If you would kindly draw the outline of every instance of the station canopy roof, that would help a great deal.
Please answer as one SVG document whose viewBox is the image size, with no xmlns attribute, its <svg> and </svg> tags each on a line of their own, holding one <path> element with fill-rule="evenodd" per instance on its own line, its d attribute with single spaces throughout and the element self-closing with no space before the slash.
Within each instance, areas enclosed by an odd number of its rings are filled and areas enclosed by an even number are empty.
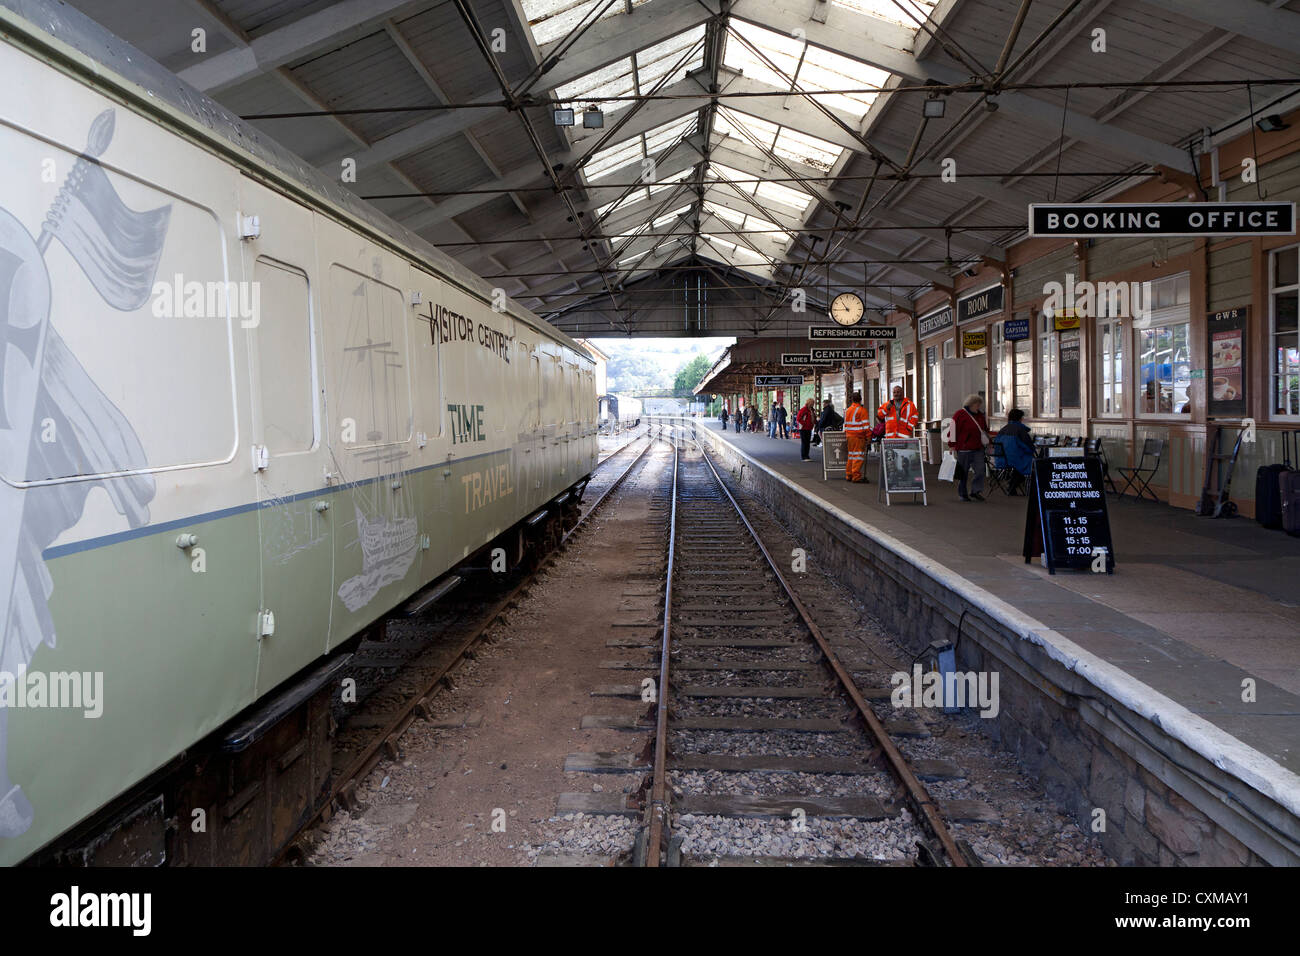
<svg viewBox="0 0 1300 956">
<path fill-rule="evenodd" d="M 874 311 L 902 307 L 971 266 L 1004 260 L 1006 246 L 1022 236 L 1030 201 L 1100 199 L 1149 176 L 1185 181 L 1205 135 L 1241 135 L 1251 114 L 1283 113 L 1300 102 L 1300 0 L 805 0 L 344 0 L 71 0 L 81 9 L 332 176 L 355 161 L 355 191 L 572 335 L 788 335 L 793 290 L 801 289 L 811 311 L 840 291 L 857 291 Z M 573 125 L 557 125 L 556 109 L 573 109 Z M 194 28 L 205 30 L 205 51 L 194 52 Z M 944 180 L 945 161 L 955 162 L 956 181 Z"/>
</svg>

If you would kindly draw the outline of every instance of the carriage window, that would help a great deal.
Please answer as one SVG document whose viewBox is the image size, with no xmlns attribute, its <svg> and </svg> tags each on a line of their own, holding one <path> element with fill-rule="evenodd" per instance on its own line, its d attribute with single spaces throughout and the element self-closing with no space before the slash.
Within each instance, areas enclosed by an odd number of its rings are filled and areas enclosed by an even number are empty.
<svg viewBox="0 0 1300 956">
<path fill-rule="evenodd" d="M 0 353 L 9 345 L 7 359 L 0 354 L 0 474 L 17 484 L 229 462 L 237 450 L 231 329 L 239 330 L 242 306 L 252 306 L 251 283 L 229 283 L 218 217 L 210 210 L 113 168 L 113 164 L 128 164 L 136 151 L 157 148 L 152 132 L 140 143 L 118 136 L 104 149 L 102 166 L 0 124 L 0 152 L 10 169 L 36 169 L 51 161 L 61 180 L 47 189 L 14 188 L 6 192 L 4 205 L 12 226 L 0 251 Z M 120 492 L 147 503 L 156 486 L 145 478 L 122 483 Z M 38 225 L 49 216 L 55 225 L 40 248 L 18 224 Z M 65 181 L 82 200 L 54 209 L 49 202 Z M 76 148 L 84 146 L 86 131 L 81 127 Z M 102 220 L 88 218 L 85 201 Z"/>
<path fill-rule="evenodd" d="M 332 425 L 345 445 L 359 447 L 408 441 L 411 437 L 412 421 L 404 299 L 402 292 L 335 263 L 330 272 L 331 309 L 327 320 L 334 374 Z"/>
<path fill-rule="evenodd" d="M 272 455 L 308 451 L 315 444 L 315 390 L 313 380 L 313 346 L 308 281 L 304 273 L 260 257 L 253 268 L 261 303 L 258 323 L 249 332 L 259 396 L 258 411 L 261 439 Z"/>
</svg>

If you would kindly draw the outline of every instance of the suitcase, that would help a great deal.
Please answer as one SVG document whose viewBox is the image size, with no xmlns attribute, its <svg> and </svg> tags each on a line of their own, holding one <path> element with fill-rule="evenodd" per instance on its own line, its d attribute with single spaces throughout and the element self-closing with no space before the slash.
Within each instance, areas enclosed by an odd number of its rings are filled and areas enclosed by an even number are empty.
<svg viewBox="0 0 1300 956">
<path fill-rule="evenodd" d="M 1266 528 L 1282 528 L 1282 511 L 1281 484 L 1283 477 L 1292 472 L 1287 431 L 1281 434 L 1283 463 L 1260 466 L 1257 471 L 1255 495 L 1255 520 Z"/>
<path fill-rule="evenodd" d="M 1279 494 L 1281 506 L 1281 528 L 1293 536 L 1300 536 L 1300 471 L 1287 471 L 1279 475 Z M 1291 433 L 1292 443 L 1296 442 L 1296 433 Z"/>
</svg>

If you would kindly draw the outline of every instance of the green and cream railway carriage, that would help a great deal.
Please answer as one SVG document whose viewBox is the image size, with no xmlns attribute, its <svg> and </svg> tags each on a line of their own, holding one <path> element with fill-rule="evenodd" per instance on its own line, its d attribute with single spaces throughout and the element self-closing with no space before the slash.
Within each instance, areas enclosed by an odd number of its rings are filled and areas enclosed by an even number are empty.
<svg viewBox="0 0 1300 956">
<path fill-rule="evenodd" d="M 494 297 L 488 285 L 73 10 L 36 0 L 1 0 L 0 10 L 0 516 L 0 862 L 21 862 L 90 820 L 122 845 L 110 859 L 158 861 L 168 820 L 189 861 L 230 859 L 204 842 L 274 843 L 300 813 L 291 806 L 249 811 L 259 790 L 276 790 L 268 774 L 299 774 L 293 786 L 310 801 L 324 778 L 317 747 L 303 756 L 303 728 L 327 721 L 293 702 L 325 693 L 303 679 L 361 630 L 489 544 L 516 540 L 522 522 L 571 494 L 596 464 L 594 368 L 576 344 L 521 308 Z M 265 745 L 189 766 L 185 762 L 228 733 L 237 715 Z"/>
</svg>

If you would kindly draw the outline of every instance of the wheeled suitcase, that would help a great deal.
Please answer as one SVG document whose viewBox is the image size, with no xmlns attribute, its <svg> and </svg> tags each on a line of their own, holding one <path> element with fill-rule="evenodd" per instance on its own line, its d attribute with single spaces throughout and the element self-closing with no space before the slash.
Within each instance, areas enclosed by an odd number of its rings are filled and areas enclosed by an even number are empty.
<svg viewBox="0 0 1300 956">
<path fill-rule="evenodd" d="M 1281 506 L 1282 529 L 1292 536 L 1300 536 L 1300 471 L 1288 471 L 1279 475 L 1279 494 Z M 1296 433 L 1292 432 L 1291 437 L 1292 443 L 1296 442 Z M 1286 435 L 1283 439 L 1285 450 Z"/>
<path fill-rule="evenodd" d="M 1272 464 L 1259 467 L 1257 473 L 1255 496 L 1255 520 L 1266 528 L 1282 528 L 1282 518 L 1281 479 L 1292 471 L 1287 432 L 1283 432 L 1281 436 L 1283 460 L 1282 464 Z"/>
</svg>

